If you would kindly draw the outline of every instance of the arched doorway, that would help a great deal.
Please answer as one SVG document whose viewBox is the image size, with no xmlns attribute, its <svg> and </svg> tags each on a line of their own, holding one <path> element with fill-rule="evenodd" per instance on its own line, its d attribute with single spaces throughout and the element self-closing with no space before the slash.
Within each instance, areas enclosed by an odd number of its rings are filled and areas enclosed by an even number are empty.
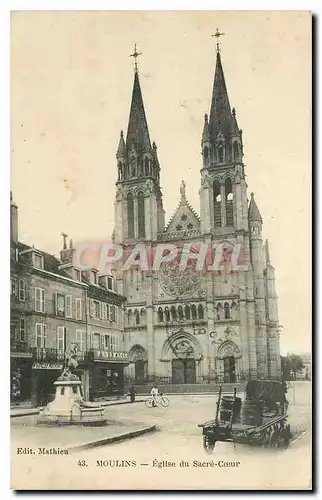
<svg viewBox="0 0 322 500">
<path fill-rule="evenodd" d="M 190 334 L 181 329 L 172 334 L 165 342 L 162 351 L 161 360 L 171 362 L 171 378 L 172 384 L 195 384 L 197 380 L 199 364 L 202 358 L 201 347 L 198 341 Z"/>
<path fill-rule="evenodd" d="M 236 368 L 235 357 L 232 355 L 228 356 L 225 356 L 223 360 L 224 362 L 224 382 L 227 383 L 232 383 L 236 382 Z"/>
<path fill-rule="evenodd" d="M 216 359 L 215 360 L 215 364 L 217 367 L 216 374 L 219 380 L 220 381 L 226 383 L 233 383 L 237 382 L 239 375 L 239 368 L 240 368 L 238 360 L 242 357 L 239 348 L 235 343 L 230 340 L 226 340 L 219 346 Z"/>
<path fill-rule="evenodd" d="M 148 359 L 146 350 L 140 345 L 134 345 L 131 349 L 129 355 L 130 363 L 132 364 L 132 368 L 131 372 L 136 384 L 142 384 L 146 382 L 148 377 Z"/>
</svg>

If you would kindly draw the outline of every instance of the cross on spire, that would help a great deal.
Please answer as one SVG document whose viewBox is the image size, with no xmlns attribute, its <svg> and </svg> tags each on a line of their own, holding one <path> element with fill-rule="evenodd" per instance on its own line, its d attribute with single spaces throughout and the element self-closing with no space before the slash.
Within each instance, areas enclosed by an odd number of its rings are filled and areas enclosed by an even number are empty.
<svg viewBox="0 0 322 500">
<path fill-rule="evenodd" d="M 141 55 L 142 55 L 142 53 L 137 51 L 137 47 L 135 42 L 134 50 L 133 54 L 132 54 L 128 57 L 133 57 L 135 61 L 134 66 L 135 72 L 139 71 L 138 70 L 137 62 L 137 58 Z"/>
<path fill-rule="evenodd" d="M 217 27 L 215 34 L 212 35 L 212 36 L 217 38 L 217 52 L 220 52 L 219 42 L 219 38 L 224 35 L 226 34 L 224 33 L 220 33 L 218 28 Z"/>
</svg>

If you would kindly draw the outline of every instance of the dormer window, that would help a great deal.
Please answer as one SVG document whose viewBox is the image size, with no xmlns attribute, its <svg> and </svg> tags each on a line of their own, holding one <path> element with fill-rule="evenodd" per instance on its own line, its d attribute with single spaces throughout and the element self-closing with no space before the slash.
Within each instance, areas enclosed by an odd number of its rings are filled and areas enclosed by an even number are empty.
<svg viewBox="0 0 322 500">
<path fill-rule="evenodd" d="M 33 266 L 38 269 L 44 269 L 44 260 L 43 255 L 37 254 L 38 253 L 33 253 L 33 258 L 32 256 L 33 262 Z"/>
<path fill-rule="evenodd" d="M 114 277 L 110 276 L 107 276 L 107 286 L 108 290 L 114 291 L 115 289 L 115 281 Z"/>
</svg>

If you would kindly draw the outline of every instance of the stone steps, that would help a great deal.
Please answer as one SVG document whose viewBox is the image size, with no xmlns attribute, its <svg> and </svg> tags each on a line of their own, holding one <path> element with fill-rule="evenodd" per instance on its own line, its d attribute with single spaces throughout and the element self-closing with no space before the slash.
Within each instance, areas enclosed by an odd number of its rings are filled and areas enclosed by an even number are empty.
<svg viewBox="0 0 322 500">
<path fill-rule="evenodd" d="M 218 393 L 220 385 L 218 384 L 180 384 L 176 385 L 172 384 L 166 385 L 157 385 L 159 392 L 163 392 L 167 394 L 207 394 Z M 245 383 L 237 383 L 235 384 L 222 384 L 222 389 L 223 393 L 233 393 L 236 386 L 237 392 L 243 392 L 245 389 Z M 139 394 L 149 394 L 151 390 L 153 383 L 148 383 L 150 384 L 138 385 L 133 384 L 138 395 Z M 126 386 L 124 389 L 125 394 L 128 392 L 131 386 Z"/>
</svg>

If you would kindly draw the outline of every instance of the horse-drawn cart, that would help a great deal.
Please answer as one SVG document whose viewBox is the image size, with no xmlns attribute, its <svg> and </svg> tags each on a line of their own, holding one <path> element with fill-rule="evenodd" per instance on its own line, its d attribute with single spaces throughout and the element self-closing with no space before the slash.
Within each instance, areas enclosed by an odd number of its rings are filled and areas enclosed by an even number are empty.
<svg viewBox="0 0 322 500">
<path fill-rule="evenodd" d="M 244 401 L 237 397 L 235 387 L 233 395 L 222 395 L 222 387 L 220 386 L 215 419 L 199 425 L 203 430 L 203 445 L 206 452 L 211 454 L 217 441 L 221 441 L 260 446 L 267 446 L 277 448 L 286 448 L 289 444 L 291 437 L 290 427 L 287 423 L 287 415 L 288 403 L 285 396 L 286 387 L 280 382 L 276 381 L 251 380 L 247 383 Z"/>
</svg>

